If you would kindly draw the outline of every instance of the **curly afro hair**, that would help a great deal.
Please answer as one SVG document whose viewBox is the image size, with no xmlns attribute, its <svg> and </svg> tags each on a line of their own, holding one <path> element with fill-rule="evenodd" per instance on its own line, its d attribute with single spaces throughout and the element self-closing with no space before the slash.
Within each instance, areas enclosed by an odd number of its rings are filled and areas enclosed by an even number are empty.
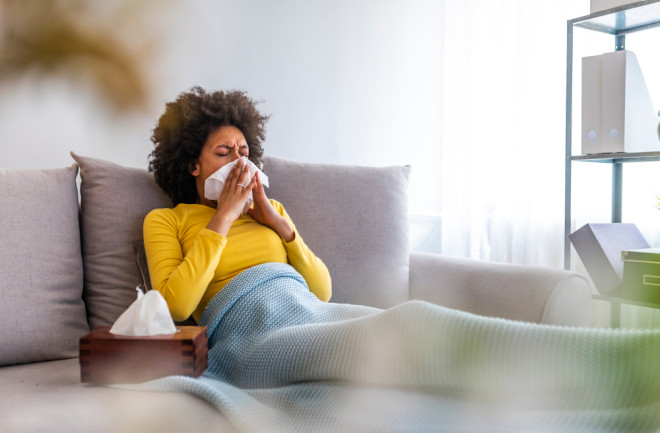
<svg viewBox="0 0 660 433">
<path fill-rule="evenodd" d="M 171 199 L 174 206 L 180 203 L 196 203 L 200 200 L 191 171 L 197 161 L 208 136 L 219 127 L 229 125 L 237 127 L 244 135 L 249 148 L 249 159 L 258 166 L 262 166 L 263 149 L 261 144 L 265 137 L 265 124 L 268 118 L 257 111 L 255 102 L 242 91 L 217 91 L 208 93 L 200 87 L 194 87 L 188 92 L 181 93 L 175 101 L 167 103 L 165 111 L 154 128 L 151 141 L 156 145 L 149 158 L 149 171 L 154 173 L 155 180 Z"/>
</svg>

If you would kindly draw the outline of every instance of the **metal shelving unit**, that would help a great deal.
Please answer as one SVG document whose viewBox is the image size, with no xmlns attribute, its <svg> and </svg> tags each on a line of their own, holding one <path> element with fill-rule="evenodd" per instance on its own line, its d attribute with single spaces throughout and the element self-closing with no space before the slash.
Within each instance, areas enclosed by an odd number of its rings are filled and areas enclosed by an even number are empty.
<svg viewBox="0 0 660 433">
<path fill-rule="evenodd" d="M 570 157 L 574 161 L 583 161 L 607 163 L 641 162 L 660 161 L 660 151 L 656 152 L 623 153 L 607 153 L 588 155 L 576 155 Z"/>
<path fill-rule="evenodd" d="M 566 88 L 566 132 L 565 187 L 564 264 L 566 269 L 570 269 L 570 241 L 568 237 L 571 232 L 571 186 L 572 162 L 577 161 L 607 163 L 612 165 L 612 222 L 621 222 L 622 216 L 622 193 L 623 163 L 635 162 L 660 161 L 660 152 L 624 153 L 597 154 L 591 155 L 573 155 L 572 131 L 573 71 L 573 32 L 576 27 L 613 35 L 615 50 L 625 50 L 625 34 L 641 31 L 660 26 L 660 0 L 649 0 L 636 2 L 623 6 L 610 9 L 567 21 L 567 65 Z"/>
</svg>

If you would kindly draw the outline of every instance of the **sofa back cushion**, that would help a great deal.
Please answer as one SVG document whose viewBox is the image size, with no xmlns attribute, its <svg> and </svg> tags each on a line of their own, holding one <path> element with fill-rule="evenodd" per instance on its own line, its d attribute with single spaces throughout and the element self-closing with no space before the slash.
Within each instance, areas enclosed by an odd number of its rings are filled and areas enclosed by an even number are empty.
<svg viewBox="0 0 660 433">
<path fill-rule="evenodd" d="M 330 271 L 333 287 L 332 302 L 359 304 L 387 308 L 409 299 L 408 184 L 410 166 L 371 167 L 323 164 L 299 163 L 272 157 L 265 157 L 263 170 L 269 177 L 271 187 L 266 191 L 268 196 L 282 202 L 305 242 L 326 265 Z"/>
<path fill-rule="evenodd" d="M 93 158 L 71 154 L 80 167 L 81 182 L 80 187 L 82 239 L 84 266 L 84 297 L 87 308 L 89 324 L 92 329 L 105 325 L 111 325 L 130 305 L 136 298 L 136 287 L 143 282 L 138 265 L 134 244 L 142 239 L 142 224 L 147 213 L 154 208 L 171 206 L 171 202 L 154 181 L 153 176 L 145 169 L 125 167 L 114 163 Z"/>
<path fill-rule="evenodd" d="M 78 338 L 89 331 L 82 295 L 83 289 L 83 268 L 81 255 L 78 213 L 78 194 L 76 186 L 78 167 L 74 166 L 67 168 L 40 170 L 0 170 L 0 365 L 34 362 L 78 356 Z"/>
<path fill-rule="evenodd" d="M 267 190 L 268 196 L 282 202 L 306 243 L 328 266 L 333 282 L 333 301 L 367 305 L 385 308 L 407 300 L 409 296 L 409 256 L 407 210 L 407 194 L 409 167 L 366 167 L 297 163 L 267 156 L 264 160 L 264 172 L 269 176 L 271 188 Z M 91 328 L 111 324 L 136 299 L 135 287 L 148 277 L 146 265 L 138 266 L 138 262 L 145 261 L 141 240 L 143 219 L 152 208 L 171 206 L 171 202 L 160 189 L 146 169 L 128 168 L 106 161 L 72 154 L 81 169 L 81 203 L 83 252 L 85 271 L 85 296 Z"/>
</svg>

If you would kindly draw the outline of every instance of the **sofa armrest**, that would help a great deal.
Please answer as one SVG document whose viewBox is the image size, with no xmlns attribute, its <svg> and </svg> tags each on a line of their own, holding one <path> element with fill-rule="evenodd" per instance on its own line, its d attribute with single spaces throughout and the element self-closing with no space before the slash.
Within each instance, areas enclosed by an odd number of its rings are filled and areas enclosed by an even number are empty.
<svg viewBox="0 0 660 433">
<path fill-rule="evenodd" d="M 577 273 L 558 269 L 509 264 L 443 256 L 435 254 L 421 253 L 412 253 L 410 257 L 410 298 L 427 301 L 444 306 L 480 315 L 540 323 L 573 326 L 587 326 L 590 320 L 591 308 L 591 285 L 585 277 Z"/>
</svg>

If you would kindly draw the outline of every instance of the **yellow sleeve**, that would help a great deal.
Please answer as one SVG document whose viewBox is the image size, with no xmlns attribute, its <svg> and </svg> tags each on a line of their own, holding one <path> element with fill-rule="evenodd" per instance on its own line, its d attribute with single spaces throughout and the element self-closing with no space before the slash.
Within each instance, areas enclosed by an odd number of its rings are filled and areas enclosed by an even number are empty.
<svg viewBox="0 0 660 433">
<path fill-rule="evenodd" d="M 193 245 L 184 257 L 181 244 L 177 236 L 179 223 L 175 214 L 171 209 L 157 209 L 150 212 L 145 218 L 143 227 L 145 250 L 153 289 L 157 290 L 162 294 L 168 305 L 173 319 L 178 321 L 187 319 L 197 307 L 213 276 L 226 243 L 226 237 L 205 228 L 201 230 L 195 239 Z"/>
<path fill-rule="evenodd" d="M 278 211 L 291 225 L 295 233 L 294 239 L 290 242 L 283 242 L 287 253 L 289 264 L 293 266 L 304 278 L 311 292 L 320 300 L 326 302 L 330 300 L 332 293 L 332 286 L 330 274 L 326 266 L 312 251 L 305 243 L 296 228 L 283 206 L 278 201 L 270 200 Z"/>
</svg>

